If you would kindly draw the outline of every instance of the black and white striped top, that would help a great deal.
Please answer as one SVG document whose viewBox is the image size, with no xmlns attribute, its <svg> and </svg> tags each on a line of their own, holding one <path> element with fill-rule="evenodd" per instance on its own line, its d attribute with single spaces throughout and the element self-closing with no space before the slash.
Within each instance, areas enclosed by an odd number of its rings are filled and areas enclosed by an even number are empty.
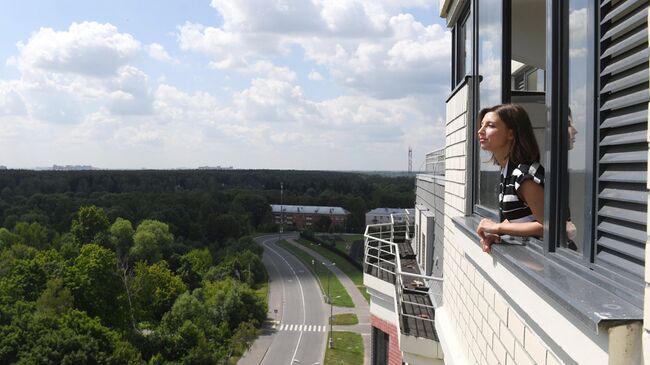
<svg viewBox="0 0 650 365">
<path fill-rule="evenodd" d="M 508 220 L 510 222 L 528 222 L 535 221 L 533 214 L 526 202 L 522 200 L 518 194 L 519 189 L 524 181 L 530 180 L 544 187 L 544 168 L 537 162 L 530 165 L 520 164 L 515 167 L 513 163 L 508 163 L 504 169 L 502 169 L 499 199 L 499 209 L 500 221 Z"/>
</svg>

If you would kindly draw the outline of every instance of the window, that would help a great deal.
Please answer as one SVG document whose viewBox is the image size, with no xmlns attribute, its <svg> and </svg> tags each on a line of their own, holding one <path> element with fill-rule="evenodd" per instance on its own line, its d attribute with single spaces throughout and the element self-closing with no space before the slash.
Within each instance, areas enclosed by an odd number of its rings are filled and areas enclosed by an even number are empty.
<svg viewBox="0 0 650 365">
<path fill-rule="evenodd" d="M 561 208 L 567 230 L 558 241 L 560 247 L 565 247 L 578 252 L 582 252 L 585 238 L 586 223 L 589 219 L 587 213 L 587 198 L 585 194 L 589 187 L 590 182 L 587 178 L 587 163 L 594 158 L 588 155 L 587 146 L 588 127 L 587 120 L 593 120 L 593 115 L 590 111 L 593 107 L 593 98 L 588 98 L 587 94 L 593 94 L 593 89 L 587 90 L 587 84 L 590 59 L 587 52 L 593 52 L 590 48 L 587 36 L 588 5 L 586 0 L 570 0 L 569 5 L 568 27 L 569 31 L 568 43 L 564 51 L 567 67 L 566 80 L 568 88 L 568 105 L 566 121 L 563 128 L 567 129 L 566 147 L 567 153 L 567 176 L 566 183 L 568 194 Z"/>
<path fill-rule="evenodd" d="M 471 9 L 468 1 L 468 5 L 462 13 L 457 24 L 453 30 L 453 46 L 454 50 L 453 55 L 454 59 L 452 63 L 452 88 L 462 83 L 466 75 L 470 74 L 472 70 L 472 45 L 473 29 L 472 24 Z"/>
<path fill-rule="evenodd" d="M 503 15 L 503 0 L 479 0 L 478 33 L 478 107 L 475 112 L 483 108 L 502 103 L 502 90 L 503 82 L 502 78 L 503 58 L 503 30 L 504 26 Z M 499 167 L 491 161 L 491 155 L 477 147 L 478 153 L 479 166 L 476 202 L 477 208 L 484 214 L 488 214 L 495 218 L 497 217 L 498 201 L 497 201 L 499 181 Z M 475 126 L 481 121 L 475 121 Z"/>
<path fill-rule="evenodd" d="M 648 68 L 647 1 L 600 1 L 595 4 L 586 0 L 551 1 L 539 0 L 475 0 L 473 10 L 476 15 L 475 48 L 477 55 L 474 66 L 479 76 L 472 80 L 473 90 L 468 122 L 473 129 L 477 127 L 476 113 L 482 108 L 509 101 L 523 105 L 529 113 L 542 154 L 542 163 L 546 169 L 545 200 L 545 229 L 543 242 L 537 242 L 549 257 L 561 256 L 624 285 L 619 295 L 636 303 L 642 302 L 645 249 L 647 239 L 648 111 Z M 490 162 L 490 156 L 482 151 L 472 154 L 474 188 L 472 199 L 475 214 L 496 218 L 499 168 Z"/>
<path fill-rule="evenodd" d="M 388 365 L 389 343 L 389 335 L 384 332 L 373 326 L 372 329 L 372 365 Z"/>
</svg>

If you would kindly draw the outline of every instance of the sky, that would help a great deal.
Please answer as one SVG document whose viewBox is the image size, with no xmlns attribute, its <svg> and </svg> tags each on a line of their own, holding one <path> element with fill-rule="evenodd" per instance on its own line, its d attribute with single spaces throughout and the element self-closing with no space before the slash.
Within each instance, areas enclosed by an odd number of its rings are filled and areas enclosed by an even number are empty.
<svg viewBox="0 0 650 365">
<path fill-rule="evenodd" d="M 214 0 L 210 1 L 150 0 L 75 1 L 71 0 L 0 0 L 5 2 L 0 17 L 0 164 L 12 168 L 32 168 L 56 165 L 90 165 L 105 169 L 174 168 L 195 168 L 201 166 L 231 166 L 241 168 L 332 170 L 407 170 L 409 145 L 413 150 L 413 170 L 423 170 L 425 153 L 444 146 L 445 101 L 450 91 L 451 34 L 438 14 L 438 0 Z"/>
</svg>

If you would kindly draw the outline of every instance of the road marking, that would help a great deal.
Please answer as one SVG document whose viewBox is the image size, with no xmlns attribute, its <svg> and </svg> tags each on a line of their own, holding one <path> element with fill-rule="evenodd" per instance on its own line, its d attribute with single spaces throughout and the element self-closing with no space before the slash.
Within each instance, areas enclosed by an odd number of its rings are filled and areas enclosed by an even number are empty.
<svg viewBox="0 0 650 365">
<path fill-rule="evenodd" d="M 289 267 L 291 271 L 292 271 L 298 282 L 301 294 L 303 314 L 303 323 L 307 322 L 306 321 L 306 311 L 305 298 L 303 289 L 301 281 L 293 267 L 291 266 L 285 258 L 272 248 L 265 244 L 268 240 L 263 242 L 263 245 L 268 248 L 283 260 Z M 302 335 L 302 331 L 300 333 L 296 347 L 292 356 L 292 365 L 294 361 L 301 341 Z"/>
<path fill-rule="evenodd" d="M 327 326 L 321 325 L 312 325 L 292 324 L 281 324 L 279 328 L 279 331 L 289 331 L 312 332 L 326 332 L 327 330 Z"/>
</svg>

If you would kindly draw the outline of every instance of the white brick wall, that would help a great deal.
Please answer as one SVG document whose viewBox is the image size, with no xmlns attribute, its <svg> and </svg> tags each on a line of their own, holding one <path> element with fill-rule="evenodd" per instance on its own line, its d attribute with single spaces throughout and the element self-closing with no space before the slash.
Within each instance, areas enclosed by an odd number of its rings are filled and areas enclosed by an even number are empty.
<svg viewBox="0 0 650 365">
<path fill-rule="evenodd" d="M 466 179 L 469 168 L 466 154 L 467 148 L 467 89 L 463 88 L 447 104 L 446 147 L 445 221 L 444 226 L 444 274 L 445 280 L 443 292 L 444 304 L 452 328 L 439 334 L 442 342 L 446 341 L 445 336 L 454 336 L 466 358 L 467 362 L 473 364 L 559 364 L 558 360 L 542 341 L 482 274 L 466 257 L 456 238 L 464 238 L 464 233 L 458 231 L 451 218 L 464 215 L 467 188 Z"/>
</svg>

